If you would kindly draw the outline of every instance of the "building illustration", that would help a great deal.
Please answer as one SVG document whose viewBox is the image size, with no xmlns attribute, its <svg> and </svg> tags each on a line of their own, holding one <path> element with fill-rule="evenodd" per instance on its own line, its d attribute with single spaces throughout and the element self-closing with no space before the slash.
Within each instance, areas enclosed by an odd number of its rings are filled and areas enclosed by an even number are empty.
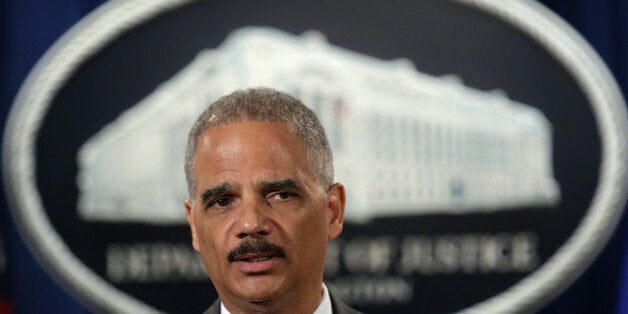
<svg viewBox="0 0 628 314">
<path fill-rule="evenodd" d="M 552 157 L 552 126 L 539 109 L 509 99 L 504 93 L 480 91 L 466 86 L 454 76 L 436 77 L 417 71 L 410 62 L 402 60 L 385 61 L 328 44 L 320 33 L 310 32 L 298 36 L 271 28 L 247 27 L 235 31 L 217 48 L 203 51 L 186 67 L 87 141 L 77 154 L 79 199 L 77 206 L 80 217 L 88 221 L 118 222 L 122 221 L 161 224 L 185 223 L 183 201 L 187 196 L 183 167 L 184 150 L 188 131 L 194 120 L 205 107 L 219 97 L 237 89 L 258 86 L 267 86 L 290 93 L 300 99 L 318 115 L 325 128 L 333 150 L 337 181 L 343 182 L 347 188 L 348 204 L 345 219 L 354 222 L 362 222 L 377 217 L 406 216 L 428 214 L 460 214 L 528 207 L 550 207 L 560 202 L 560 189 L 553 176 Z"/>
</svg>

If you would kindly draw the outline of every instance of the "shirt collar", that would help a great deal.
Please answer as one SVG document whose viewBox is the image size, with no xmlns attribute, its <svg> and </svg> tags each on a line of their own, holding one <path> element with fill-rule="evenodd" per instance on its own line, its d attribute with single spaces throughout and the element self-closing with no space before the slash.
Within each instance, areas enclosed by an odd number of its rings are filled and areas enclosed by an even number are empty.
<svg viewBox="0 0 628 314">
<path fill-rule="evenodd" d="M 332 306 L 330 296 L 327 288 L 325 284 L 323 282 L 323 297 L 318 307 L 314 312 L 313 314 L 332 314 Z"/>
<path fill-rule="evenodd" d="M 325 284 L 323 282 L 323 297 L 318 307 L 312 314 L 332 314 L 332 306 L 330 296 L 327 288 Z M 222 302 L 221 303 L 221 314 L 231 314 L 226 308 Z"/>
</svg>

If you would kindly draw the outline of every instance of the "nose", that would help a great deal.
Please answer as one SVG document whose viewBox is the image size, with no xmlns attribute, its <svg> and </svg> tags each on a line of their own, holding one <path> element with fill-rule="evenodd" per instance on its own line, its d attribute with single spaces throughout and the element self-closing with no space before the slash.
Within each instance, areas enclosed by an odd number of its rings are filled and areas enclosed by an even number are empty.
<svg viewBox="0 0 628 314">
<path fill-rule="evenodd" d="M 245 201 L 235 210 L 239 211 L 239 215 L 237 215 L 234 230 L 234 235 L 241 239 L 248 237 L 260 237 L 269 235 L 271 230 L 270 221 L 268 215 L 269 211 L 266 204 L 260 200 L 256 199 Z"/>
</svg>

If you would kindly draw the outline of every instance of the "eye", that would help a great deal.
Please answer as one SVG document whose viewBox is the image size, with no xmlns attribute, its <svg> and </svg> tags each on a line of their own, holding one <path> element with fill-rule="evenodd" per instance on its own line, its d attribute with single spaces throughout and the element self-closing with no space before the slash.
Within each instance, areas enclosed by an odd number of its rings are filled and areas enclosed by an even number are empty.
<svg viewBox="0 0 628 314">
<path fill-rule="evenodd" d="M 271 199 L 278 200 L 287 200 L 294 196 L 294 193 L 282 191 L 283 192 L 278 192 L 271 195 Z"/>
<path fill-rule="evenodd" d="M 207 205 L 209 206 L 207 207 L 217 207 L 220 209 L 221 209 L 228 206 L 232 203 L 232 199 L 228 197 L 221 197 L 216 199 Z"/>
</svg>

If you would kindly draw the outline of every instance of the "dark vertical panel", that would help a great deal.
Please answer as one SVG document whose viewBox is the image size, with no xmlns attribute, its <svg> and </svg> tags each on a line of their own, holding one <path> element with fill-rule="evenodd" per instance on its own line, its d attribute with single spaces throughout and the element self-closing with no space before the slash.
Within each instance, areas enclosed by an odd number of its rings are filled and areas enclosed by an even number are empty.
<svg viewBox="0 0 628 314">
<path fill-rule="evenodd" d="M 540 313 L 628 313 L 628 236 L 628 225 L 627 220 L 624 216 L 614 235 L 596 260 L 579 279 L 555 300 L 543 309 Z M 544 0 L 543 3 L 562 17 L 584 36 L 606 63 L 617 80 L 624 95 L 628 94 L 628 21 L 628 4 L 621 0 L 582 0 L 578 1 L 558 0 Z"/>
<path fill-rule="evenodd" d="M 61 35 L 82 17 L 104 1 L 98 0 L 59 0 L 55 1 L 37 0 L 2 0 L 2 58 L 3 62 L 2 73 L 2 105 L 0 122 L 3 130 L 11 103 L 28 73 L 43 54 Z M 88 313 L 86 309 L 66 293 L 37 263 L 20 237 L 10 217 L 3 191 L 1 207 L 2 230 L 7 240 L 5 244 L 11 272 L 8 277 L 13 309 L 16 313 Z"/>
</svg>

